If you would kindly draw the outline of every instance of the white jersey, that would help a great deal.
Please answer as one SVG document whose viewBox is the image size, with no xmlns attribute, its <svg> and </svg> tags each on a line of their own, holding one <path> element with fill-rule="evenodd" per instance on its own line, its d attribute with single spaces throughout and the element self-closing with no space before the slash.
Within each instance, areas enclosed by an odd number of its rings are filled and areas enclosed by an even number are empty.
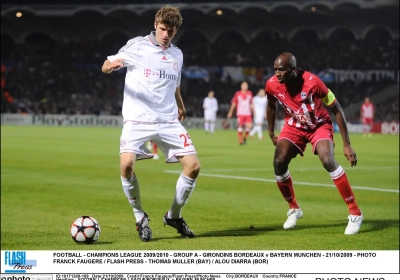
<svg viewBox="0 0 400 280">
<path fill-rule="evenodd" d="M 252 101 L 256 114 L 260 114 L 264 115 L 266 111 L 267 102 L 267 98 L 266 96 L 262 97 L 259 96 L 255 96 Z"/>
<path fill-rule="evenodd" d="M 124 121 L 154 122 L 173 122 L 177 120 L 178 110 L 175 98 L 176 89 L 180 84 L 183 59 L 182 51 L 177 47 L 171 44 L 169 48 L 165 49 L 157 42 L 154 31 L 147 36 L 136 37 L 128 41 L 126 45 L 120 49 L 118 53 L 107 57 L 108 60 L 112 62 L 118 59 L 124 59 L 124 64 L 127 68 L 124 91 L 124 98 L 122 108 L 122 114 Z"/>
<path fill-rule="evenodd" d="M 212 97 L 213 98 L 207 97 L 206 97 L 203 102 L 203 109 L 206 111 L 212 112 L 216 113 L 218 110 L 218 103 L 216 98 Z"/>
<path fill-rule="evenodd" d="M 268 101 L 266 96 L 262 97 L 261 97 L 257 95 L 257 96 L 254 97 L 252 101 L 254 108 L 254 122 L 257 123 L 261 123 L 264 121 L 265 117 L 267 103 Z"/>
</svg>

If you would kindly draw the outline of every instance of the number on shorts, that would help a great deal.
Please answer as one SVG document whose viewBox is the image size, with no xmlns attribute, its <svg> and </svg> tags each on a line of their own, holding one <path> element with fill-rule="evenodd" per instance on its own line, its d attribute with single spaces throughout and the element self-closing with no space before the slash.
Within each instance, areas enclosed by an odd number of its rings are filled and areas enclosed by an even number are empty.
<svg viewBox="0 0 400 280">
<path fill-rule="evenodd" d="M 183 138 L 184 138 L 184 147 L 187 147 L 193 145 L 193 142 L 192 144 L 191 139 L 188 133 L 184 134 L 182 134 L 178 137 Z"/>
</svg>

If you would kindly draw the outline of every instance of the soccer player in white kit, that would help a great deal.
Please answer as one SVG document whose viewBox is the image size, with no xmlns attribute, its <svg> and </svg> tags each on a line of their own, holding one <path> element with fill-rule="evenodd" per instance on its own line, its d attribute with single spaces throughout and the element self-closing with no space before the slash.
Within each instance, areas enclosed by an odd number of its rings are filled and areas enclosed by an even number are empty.
<svg viewBox="0 0 400 280">
<path fill-rule="evenodd" d="M 250 138 L 251 136 L 252 138 L 257 131 L 258 137 L 261 141 L 263 138 L 262 126 L 266 117 L 266 113 L 267 99 L 266 94 L 264 89 L 259 89 L 258 94 L 253 98 L 252 103 L 254 126 L 252 130 L 250 132 Z"/>
<path fill-rule="evenodd" d="M 205 123 L 204 124 L 205 132 L 207 133 L 209 132 L 214 134 L 216 117 L 218 109 L 218 102 L 216 98 L 213 96 L 215 95 L 214 91 L 209 91 L 208 95 L 204 100 L 203 102 L 204 116 Z"/>
<path fill-rule="evenodd" d="M 102 72 L 108 74 L 123 67 L 127 67 L 124 91 L 124 99 L 122 107 L 122 114 L 124 123 L 120 139 L 120 162 L 121 180 L 124 193 L 133 209 L 136 222 L 136 229 L 141 240 L 146 242 L 152 239 L 152 232 L 149 226 L 150 217 L 142 209 L 138 178 L 135 173 L 135 161 L 154 157 L 146 148 L 146 142 L 150 140 L 154 142 L 165 155 L 167 163 L 181 162 L 183 170 L 176 184 L 176 191 L 170 208 L 163 217 L 164 225 L 168 225 L 176 229 L 181 236 L 189 238 L 194 237 L 194 233 L 190 229 L 181 215 L 181 211 L 195 187 L 200 168 L 200 163 L 192 140 L 180 121 L 186 118 L 186 110 L 180 92 L 181 69 L 183 62 L 183 55 L 180 49 L 171 43 L 182 22 L 182 18 L 178 8 L 167 5 L 156 12 L 154 26 L 156 30 L 145 36 L 136 37 L 128 41 L 126 45 L 121 48 L 117 54 L 108 56 L 102 67 Z"/>
</svg>

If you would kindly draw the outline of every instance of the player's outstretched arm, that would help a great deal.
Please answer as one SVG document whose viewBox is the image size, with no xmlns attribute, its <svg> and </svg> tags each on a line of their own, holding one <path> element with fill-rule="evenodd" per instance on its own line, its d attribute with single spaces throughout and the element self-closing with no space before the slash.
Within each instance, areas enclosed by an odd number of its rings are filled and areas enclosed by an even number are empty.
<svg viewBox="0 0 400 280">
<path fill-rule="evenodd" d="M 351 146 L 350 141 L 347 125 L 344 113 L 342 108 L 340 104 L 336 101 L 331 107 L 329 107 L 334 114 L 335 116 L 336 123 L 338 124 L 340 132 L 342 137 L 344 148 L 344 155 L 347 159 L 350 162 L 351 166 L 356 166 L 357 162 L 357 157 L 355 152 Z"/>
<path fill-rule="evenodd" d="M 276 109 L 276 102 L 268 102 L 266 111 L 268 127 L 268 133 L 274 145 L 276 146 L 278 138 L 275 134 L 274 129 L 275 129 Z"/>
<path fill-rule="evenodd" d="M 118 59 L 112 62 L 107 59 L 106 59 L 103 64 L 102 68 L 102 72 L 106 74 L 108 74 L 119 69 L 124 66 L 124 60 L 122 59 Z"/>
</svg>

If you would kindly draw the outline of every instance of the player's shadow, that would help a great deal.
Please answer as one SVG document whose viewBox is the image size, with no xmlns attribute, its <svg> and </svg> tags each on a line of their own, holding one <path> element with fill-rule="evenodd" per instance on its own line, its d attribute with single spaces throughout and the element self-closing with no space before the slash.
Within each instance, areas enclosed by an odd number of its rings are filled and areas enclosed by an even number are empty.
<svg viewBox="0 0 400 280">
<path fill-rule="evenodd" d="M 82 246 L 86 245 L 90 247 L 95 246 L 99 246 L 112 244 L 115 242 L 107 241 L 97 241 L 97 242 L 90 244 L 82 244 Z"/>
<path fill-rule="evenodd" d="M 210 231 L 198 234 L 196 234 L 196 238 L 209 237 L 217 237 L 250 236 L 265 235 L 270 232 L 277 231 L 284 231 L 281 224 L 273 224 L 273 225 L 258 227 L 260 226 L 248 226 L 244 227 Z M 381 231 L 387 228 L 399 228 L 399 220 L 389 219 L 391 220 L 364 220 L 361 229 L 360 233 L 365 232 Z M 309 229 L 337 228 L 344 229 L 347 225 L 347 221 L 340 220 L 325 224 L 302 224 L 298 223 L 294 231 L 310 230 Z M 152 241 L 173 239 L 183 239 L 178 235 L 173 237 L 167 237 L 153 238 Z"/>
<path fill-rule="evenodd" d="M 233 229 L 229 229 L 216 231 L 211 231 L 196 235 L 198 237 L 213 237 L 240 236 L 246 236 L 263 235 L 273 231 L 279 231 L 283 230 L 282 225 L 280 224 L 277 224 L 264 227 L 256 227 L 252 226 Z M 370 232 L 379 231 L 383 230 L 387 228 L 399 228 L 399 220 L 390 219 L 384 220 L 378 219 L 380 220 L 364 220 L 361 228 L 361 232 Z M 342 228 L 344 229 L 347 225 L 347 221 L 341 221 L 334 221 L 333 223 L 325 224 L 297 224 L 295 231 L 307 230 L 314 228 L 318 229 L 327 228 Z"/>
<path fill-rule="evenodd" d="M 395 228 L 399 229 L 399 220 L 391 219 L 386 219 L 388 220 L 382 219 L 376 219 L 372 220 L 366 219 L 362 221 L 364 222 L 363 223 L 360 231 L 365 232 L 370 232 L 379 231 L 383 230 L 387 228 Z"/>
</svg>

